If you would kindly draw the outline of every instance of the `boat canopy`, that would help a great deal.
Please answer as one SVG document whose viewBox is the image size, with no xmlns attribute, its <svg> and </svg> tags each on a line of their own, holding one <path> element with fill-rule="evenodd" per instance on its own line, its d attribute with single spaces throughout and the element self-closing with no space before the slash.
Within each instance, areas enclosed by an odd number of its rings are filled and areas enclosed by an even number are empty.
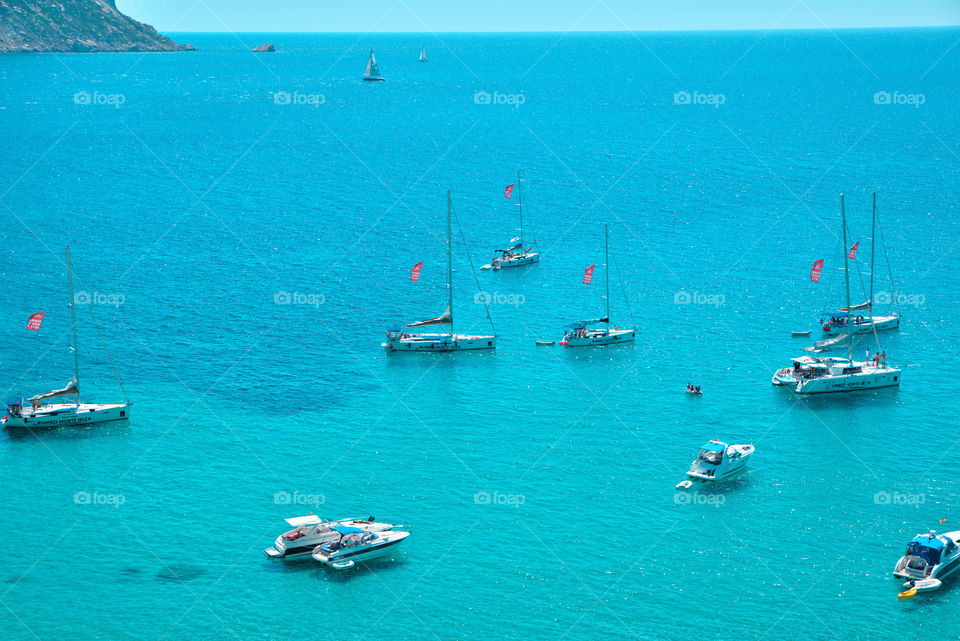
<svg viewBox="0 0 960 641">
<path fill-rule="evenodd" d="M 445 311 L 440 317 L 423 320 L 407 324 L 407 327 L 415 327 L 435 325 L 452 324 L 452 312 L 449 304 Z"/>
<path fill-rule="evenodd" d="M 702 450 L 719 451 L 723 452 L 726 448 L 725 444 L 716 441 L 712 441 L 702 446 Z"/>
<path fill-rule="evenodd" d="M 303 525 L 319 523 L 323 522 L 323 519 L 316 515 L 307 515 L 309 516 L 296 517 L 285 519 L 286 522 L 290 525 L 296 527 Z"/>
<path fill-rule="evenodd" d="M 362 533 L 365 531 L 357 527 L 346 526 L 333 526 L 331 529 L 343 535 Z"/>
<path fill-rule="evenodd" d="M 74 377 L 64 388 L 33 396 L 28 399 L 31 401 L 40 400 L 67 395 L 79 395 L 78 383 Z"/>
<path fill-rule="evenodd" d="M 937 535 L 931 533 L 915 537 L 907 546 L 907 555 L 916 556 L 925 559 L 930 565 L 935 565 L 940 562 L 941 556 L 945 543 L 942 538 Z"/>
</svg>

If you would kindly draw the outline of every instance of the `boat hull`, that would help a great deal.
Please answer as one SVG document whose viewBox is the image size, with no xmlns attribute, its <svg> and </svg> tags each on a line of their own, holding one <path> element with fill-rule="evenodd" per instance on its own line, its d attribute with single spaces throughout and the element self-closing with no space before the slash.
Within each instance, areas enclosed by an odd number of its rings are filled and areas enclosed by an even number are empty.
<svg viewBox="0 0 960 641">
<path fill-rule="evenodd" d="M 384 81 L 387 79 L 380 77 L 365 77 L 364 76 L 363 81 L 368 82 L 373 82 Z"/>
<path fill-rule="evenodd" d="M 65 426 L 87 425 L 126 420 L 130 418 L 130 406 L 126 404 L 101 404 L 83 403 L 79 405 L 73 404 L 58 404 L 45 406 L 35 411 L 31 409 L 24 408 L 20 416 L 7 415 L 3 420 L 3 424 L 9 428 L 41 428 Z"/>
<path fill-rule="evenodd" d="M 794 387 L 794 391 L 799 394 L 818 394 L 848 392 L 898 387 L 900 383 L 900 370 L 892 368 L 882 368 L 876 371 L 838 376 L 827 376 L 799 381 Z"/>
<path fill-rule="evenodd" d="M 899 559 L 893 573 L 895 577 L 907 580 L 920 592 L 938 589 L 941 581 L 955 572 L 960 566 L 960 549 L 956 553 L 945 559 L 927 571 L 923 572 L 912 571 L 907 567 L 909 557 L 903 556 Z M 954 531 L 942 534 L 955 542 L 960 543 L 960 531 Z"/>
<path fill-rule="evenodd" d="M 350 561 L 356 562 L 371 560 L 386 555 L 406 539 L 410 532 L 393 532 L 394 535 L 403 535 L 389 537 L 371 544 L 366 544 L 351 548 L 337 550 L 333 552 L 326 552 L 321 548 L 317 548 L 312 555 L 315 560 L 329 566 L 333 566 Z"/>
<path fill-rule="evenodd" d="M 893 315 L 891 316 L 872 316 L 871 320 L 860 323 L 852 322 L 849 324 L 824 324 L 822 327 L 823 333 L 828 335 L 837 333 L 864 334 L 880 331 L 899 329 L 900 315 Z"/>
<path fill-rule="evenodd" d="M 634 341 L 636 329 L 624 330 L 616 330 L 602 330 L 589 332 L 584 336 L 577 336 L 567 335 L 561 343 L 569 347 L 577 347 L 605 345 L 630 342 Z"/>
<path fill-rule="evenodd" d="M 499 259 L 499 266 L 503 268 L 523 266 L 534 264 L 539 262 L 539 253 L 531 253 L 516 258 L 508 259 Z"/>
<path fill-rule="evenodd" d="M 440 334 L 421 334 L 411 336 L 407 338 L 391 339 L 381 344 L 388 353 L 419 352 L 448 352 L 474 350 L 483 350 L 496 349 L 496 336 L 475 336 Z"/>
</svg>

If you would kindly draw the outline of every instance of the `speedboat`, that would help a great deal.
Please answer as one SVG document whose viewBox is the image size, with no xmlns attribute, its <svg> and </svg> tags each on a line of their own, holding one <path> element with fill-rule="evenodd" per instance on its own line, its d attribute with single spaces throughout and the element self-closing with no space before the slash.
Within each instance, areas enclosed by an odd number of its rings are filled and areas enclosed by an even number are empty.
<svg viewBox="0 0 960 641">
<path fill-rule="evenodd" d="M 348 569 L 354 566 L 357 561 L 366 561 L 386 554 L 410 535 L 410 532 L 395 530 L 376 532 L 372 532 L 353 527 L 344 525 L 331 527 L 339 536 L 337 540 L 325 543 L 317 547 L 313 552 L 312 556 L 317 561 L 338 570 Z"/>
<path fill-rule="evenodd" d="M 273 545 L 263 550 L 268 557 L 286 559 L 302 557 L 311 554 L 318 545 L 339 540 L 341 534 L 334 528 L 341 527 L 349 527 L 362 532 L 377 532 L 388 531 L 397 526 L 387 523 L 377 522 L 372 516 L 366 519 L 354 519 L 326 520 L 314 515 L 284 519 L 293 529 L 278 536 Z"/>
<path fill-rule="evenodd" d="M 717 480 L 725 478 L 742 470 L 747 464 L 749 458 L 755 450 L 754 445 L 742 444 L 728 445 L 715 439 L 704 445 L 686 475 L 701 480 Z"/>
<path fill-rule="evenodd" d="M 915 590 L 919 592 L 936 590 L 941 587 L 942 579 L 955 571 L 960 565 L 960 531 L 956 531 L 938 534 L 934 530 L 929 533 L 918 535 L 908 544 L 904 556 L 898 560 L 893 576 L 907 580 L 903 587 L 909 592 Z"/>
<path fill-rule="evenodd" d="M 773 385 L 791 387 L 797 394 L 812 394 L 855 391 L 899 386 L 902 370 L 888 365 L 854 361 L 849 358 L 804 356 L 792 359 L 794 366 L 782 368 L 776 371 L 771 380 Z"/>
</svg>

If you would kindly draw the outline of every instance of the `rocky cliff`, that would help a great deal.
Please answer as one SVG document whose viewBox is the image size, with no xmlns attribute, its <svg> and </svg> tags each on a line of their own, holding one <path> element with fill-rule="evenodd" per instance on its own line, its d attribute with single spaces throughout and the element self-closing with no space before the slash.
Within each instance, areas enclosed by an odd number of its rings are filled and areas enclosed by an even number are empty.
<svg viewBox="0 0 960 641">
<path fill-rule="evenodd" d="M 0 52 L 117 52 L 172 51 L 193 50 L 192 45 L 181 45 L 158 33 L 153 27 L 139 22 L 119 12 L 114 0 L 0 0 Z"/>
</svg>

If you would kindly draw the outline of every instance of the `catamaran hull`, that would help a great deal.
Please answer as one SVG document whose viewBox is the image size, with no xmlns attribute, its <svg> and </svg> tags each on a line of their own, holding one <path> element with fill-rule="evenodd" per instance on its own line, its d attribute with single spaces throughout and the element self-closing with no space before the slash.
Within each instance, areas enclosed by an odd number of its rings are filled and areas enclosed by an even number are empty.
<svg viewBox="0 0 960 641">
<path fill-rule="evenodd" d="M 569 347 L 607 345 L 611 344 L 631 342 L 635 340 L 635 330 L 612 330 L 608 333 L 594 336 L 577 337 L 568 335 L 561 343 Z"/>
<path fill-rule="evenodd" d="M 435 338 L 417 338 L 392 340 L 381 344 L 388 353 L 406 352 L 445 352 L 496 349 L 496 336 L 452 336 L 446 335 Z"/>
<path fill-rule="evenodd" d="M 895 329 L 899 329 L 900 315 L 894 315 L 892 316 L 878 316 L 872 317 L 872 321 L 869 321 L 858 324 L 854 323 L 837 325 L 827 324 L 822 326 L 823 334 L 831 334 L 837 332 L 841 332 L 855 334 L 866 334 L 875 331 L 882 331 Z"/>
<path fill-rule="evenodd" d="M 89 425 L 130 419 L 130 405 L 122 404 L 113 404 L 109 405 L 84 403 L 78 406 L 70 404 L 47 406 L 35 412 L 28 409 L 23 410 L 21 416 L 7 415 L 2 422 L 7 428 L 39 428 L 82 425 Z"/>
<path fill-rule="evenodd" d="M 888 370 L 879 372 L 844 376 L 815 378 L 797 382 L 793 391 L 799 394 L 816 394 L 859 391 L 895 387 L 899 387 L 900 372 L 896 370 Z"/>
</svg>

